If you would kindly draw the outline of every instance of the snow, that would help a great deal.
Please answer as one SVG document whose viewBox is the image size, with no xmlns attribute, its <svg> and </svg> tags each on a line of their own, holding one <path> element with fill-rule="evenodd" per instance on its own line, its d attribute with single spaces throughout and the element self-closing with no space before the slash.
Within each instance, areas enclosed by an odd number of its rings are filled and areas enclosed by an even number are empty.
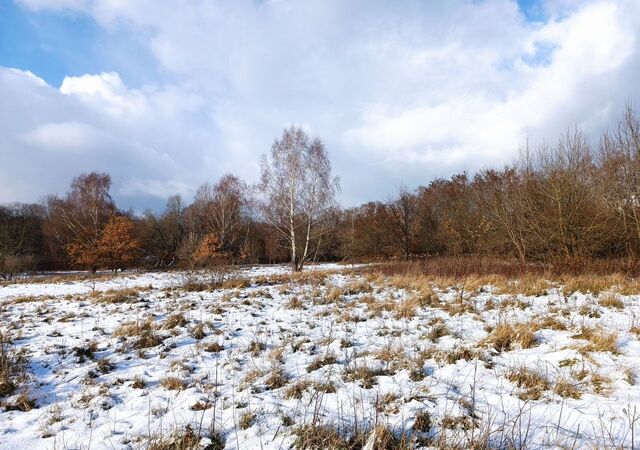
<svg viewBox="0 0 640 450">
<path fill-rule="evenodd" d="M 624 309 L 604 308 L 591 293 L 563 296 L 558 289 L 539 297 L 518 296 L 527 306 L 483 307 L 490 300 L 498 305 L 513 298 L 488 288 L 472 294 L 478 312 L 454 314 L 439 306 L 422 306 L 406 318 L 389 311 L 374 312 L 370 301 L 400 304 L 414 294 L 387 283 L 372 282 L 373 291 L 345 294 L 331 301 L 329 291 L 365 280 L 339 265 L 321 265 L 312 270 L 327 271 L 326 277 L 291 282 L 275 277 L 275 282 L 198 292 L 185 292 L 178 287 L 192 275 L 180 272 L 127 274 L 96 281 L 78 281 L 21 283 L 0 287 L 1 330 L 12 335 L 14 348 L 25 351 L 29 360 L 28 392 L 38 406 L 29 412 L 0 410 L 0 448 L 15 449 L 52 448 L 144 448 L 150 436 L 167 435 L 189 424 L 204 435 L 213 425 L 224 437 L 227 449 L 289 448 L 295 440 L 294 429 L 318 416 L 323 423 L 347 429 L 356 422 L 360 428 L 383 422 L 397 432 L 410 431 L 418 411 L 429 412 L 436 428 L 420 437 L 428 438 L 443 432 L 451 441 L 465 442 L 470 433 L 460 428 L 441 429 L 446 418 L 476 416 L 476 435 L 488 426 L 494 434 L 513 437 L 513 445 L 531 448 L 581 447 L 589 445 L 631 448 L 632 428 L 637 446 L 640 420 L 633 421 L 634 406 L 640 416 L 640 385 L 629 382 L 629 373 L 640 379 L 640 340 L 630 329 L 640 312 L 640 296 L 622 296 Z M 481 342 L 497 323 L 522 323 L 551 314 L 567 326 L 567 330 L 543 329 L 536 331 L 537 346 L 498 352 Z M 507 379 L 506 373 L 522 366 L 542 371 L 552 384 L 537 400 L 520 400 L 522 389 Z M 617 330 L 619 354 L 580 351 L 585 341 L 574 336 L 584 326 L 600 326 L 609 331 Z M 114 331 L 127 322 L 143 323 L 149 319 L 154 325 L 154 332 L 164 340 L 160 345 L 141 350 L 132 348 L 137 337 L 114 336 Z M 250 280 L 287 274 L 287 266 L 261 266 L 242 269 L 240 276 Z M 336 392 L 318 392 L 312 385 L 304 390 L 300 399 L 287 396 L 287 390 L 298 381 L 330 383 Z M 133 289 L 140 289 L 136 300 L 118 303 L 101 302 L 99 292 Z M 561 397 L 553 392 L 556 381 L 570 379 L 583 392 L 579 399 Z M 372 386 L 348 376 L 350 369 L 378 369 Z M 274 369 L 280 369 L 289 377 L 284 387 L 269 388 L 268 378 Z M 464 347 L 483 356 L 448 362 L 446 356 Z M 183 390 L 169 390 L 160 383 L 167 377 L 177 377 L 187 385 Z M 437 291 L 442 304 L 453 303 L 460 294 L 454 288 Z M 429 337 L 439 317 L 450 333 L 435 340 Z M 163 327 L 169 316 L 183 314 L 188 323 L 172 328 Z M 329 354 L 336 361 L 309 372 L 308 364 Z M 596 392 L 593 374 L 608 378 L 606 392 Z M 244 430 L 240 425 L 242 414 L 253 412 L 257 419 Z M 95 342 L 94 356 L 81 358 L 75 349 L 85 349 Z M 202 323 L 206 336 L 199 341 L 193 337 L 193 328 Z M 599 312 L 592 317 L 580 313 L 581 306 Z M 574 377 L 579 368 L 588 371 L 582 382 Z M 215 342 L 224 348 L 217 353 L 205 350 Z M 198 402 L 213 405 L 206 410 L 192 410 Z M 264 345 L 264 350 L 251 352 L 253 342 Z M 131 386 L 138 378 L 145 381 L 143 389 Z M 284 426 L 283 417 L 294 419 L 296 425 Z M 416 367 L 422 376 L 417 378 L 411 373 Z"/>
</svg>

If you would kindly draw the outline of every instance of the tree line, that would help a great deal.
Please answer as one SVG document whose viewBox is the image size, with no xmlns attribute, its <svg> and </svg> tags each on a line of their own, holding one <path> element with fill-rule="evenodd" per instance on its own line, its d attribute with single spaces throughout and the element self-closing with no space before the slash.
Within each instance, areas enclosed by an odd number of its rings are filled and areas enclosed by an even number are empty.
<svg viewBox="0 0 640 450">
<path fill-rule="evenodd" d="M 567 131 L 556 143 L 522 148 L 518 160 L 502 168 L 488 168 L 471 176 L 466 173 L 436 179 L 411 191 L 402 185 L 388 201 L 369 202 L 353 208 L 341 208 L 335 200 L 341 186 L 333 174 L 327 151 L 321 139 L 310 137 L 299 127 L 286 128 L 262 160 L 260 182 L 252 186 L 231 173 L 199 187 L 192 202 L 186 205 L 179 195 L 169 198 L 163 211 L 138 215 L 118 209 L 110 195 L 110 175 L 96 172 L 77 176 L 65 196 L 50 196 L 40 203 L 0 206 L 0 272 L 6 277 L 29 270 L 82 268 L 94 271 L 100 269 L 199 267 L 215 264 L 266 263 L 290 262 L 295 271 L 312 261 L 354 261 L 396 258 L 408 259 L 437 255 L 490 255 L 527 261 L 566 260 L 585 258 L 637 258 L 640 254 L 640 120 L 631 107 L 627 107 L 618 123 L 592 144 L 578 128 Z"/>
</svg>

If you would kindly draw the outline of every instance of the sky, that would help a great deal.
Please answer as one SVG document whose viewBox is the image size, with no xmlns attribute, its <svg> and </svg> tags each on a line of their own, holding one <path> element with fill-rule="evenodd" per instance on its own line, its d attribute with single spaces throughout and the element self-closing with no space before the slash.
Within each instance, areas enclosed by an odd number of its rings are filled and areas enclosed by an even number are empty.
<svg viewBox="0 0 640 450">
<path fill-rule="evenodd" d="M 295 123 L 324 141 L 342 187 L 340 199 L 345 206 L 390 198 L 402 183 L 413 189 L 438 177 L 505 165 L 515 159 L 522 144 L 554 143 L 568 128 L 578 126 L 597 144 L 598 135 L 618 120 L 626 103 L 637 104 L 640 69 L 640 2 L 636 0 L 173 0 L 0 0 L 0 203 L 40 201 L 46 193 L 64 194 L 75 175 L 95 170 L 112 174 L 112 193 L 121 209 L 161 209 L 169 195 L 180 194 L 188 201 L 201 183 L 216 181 L 222 174 L 233 173 L 253 183 L 259 179 L 259 160 L 285 128 Z"/>
</svg>

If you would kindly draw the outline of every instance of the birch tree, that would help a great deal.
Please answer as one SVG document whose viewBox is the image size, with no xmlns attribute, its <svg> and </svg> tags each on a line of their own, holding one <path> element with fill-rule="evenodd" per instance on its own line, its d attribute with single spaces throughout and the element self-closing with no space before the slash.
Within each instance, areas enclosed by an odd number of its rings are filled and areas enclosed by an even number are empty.
<svg viewBox="0 0 640 450">
<path fill-rule="evenodd" d="M 275 141 L 268 156 L 263 154 L 261 173 L 261 182 L 260 187 L 264 195 L 263 214 L 268 223 L 274 227 L 288 246 L 293 271 L 301 271 L 313 252 L 312 247 L 318 244 L 318 240 L 328 229 L 321 224 L 324 213 L 335 203 L 335 196 L 339 188 L 339 180 L 333 177 L 331 166 L 325 146 L 319 138 L 311 138 L 299 127 L 291 127 L 284 130 L 282 136 Z"/>
</svg>

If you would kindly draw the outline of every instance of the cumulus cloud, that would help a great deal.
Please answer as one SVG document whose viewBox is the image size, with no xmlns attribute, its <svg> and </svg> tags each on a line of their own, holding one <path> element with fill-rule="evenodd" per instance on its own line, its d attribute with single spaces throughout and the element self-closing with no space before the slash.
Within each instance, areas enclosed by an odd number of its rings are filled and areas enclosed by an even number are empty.
<svg viewBox="0 0 640 450">
<path fill-rule="evenodd" d="M 56 150 L 58 159 L 64 147 L 74 162 L 59 178 L 74 170 L 97 168 L 113 172 L 120 197 L 129 204 L 179 191 L 188 196 L 197 184 L 230 171 L 254 181 L 258 174 L 258 159 L 284 127 L 293 122 L 324 138 L 343 184 L 343 200 L 348 204 L 387 196 L 402 180 L 411 186 L 427 183 L 431 178 L 511 161 L 526 138 L 534 143 L 555 138 L 569 126 L 578 125 L 593 136 L 617 118 L 623 104 L 634 99 L 635 78 L 639 68 L 640 4 L 634 0 L 541 0 L 535 20 L 528 19 L 513 0 L 457 0 L 446 2 L 363 0 L 262 1 L 238 0 L 173 2 L 168 0 L 115 1 L 111 0 L 18 0 L 23 7 L 34 13 L 73 13 L 85 15 L 110 32 L 123 33 L 144 44 L 157 63 L 142 86 L 127 87 L 126 74 L 114 72 L 67 77 L 59 88 L 48 86 L 31 73 L 0 71 L 0 90 L 9 91 L 8 98 L 26 111 L 42 111 L 23 123 L 0 124 L 11 143 L 10 152 Z M 30 193 L 52 189 L 41 181 Z M 29 87 L 16 96 L 16 84 Z M 21 191 L 12 185 L 11 196 Z M 31 158 L 22 163 L 38 164 Z"/>
</svg>

